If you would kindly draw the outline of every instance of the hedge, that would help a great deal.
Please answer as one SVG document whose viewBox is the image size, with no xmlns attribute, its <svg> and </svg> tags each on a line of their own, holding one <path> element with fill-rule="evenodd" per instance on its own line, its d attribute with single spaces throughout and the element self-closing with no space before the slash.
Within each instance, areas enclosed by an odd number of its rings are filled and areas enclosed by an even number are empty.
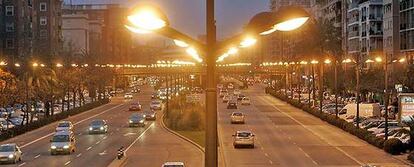
<svg viewBox="0 0 414 167">
<path fill-rule="evenodd" d="M 297 108 L 301 109 L 319 118 L 324 121 L 341 129 L 367 142 L 372 145 L 377 147 L 381 149 L 383 149 L 385 140 L 382 138 L 377 137 L 365 129 L 357 128 L 353 123 L 349 122 L 330 114 L 324 113 L 318 110 L 319 109 L 310 108 L 308 104 L 303 104 L 301 103 L 297 100 L 287 98 L 285 95 L 278 93 L 274 90 L 269 88 L 266 88 L 265 92 L 275 97 L 292 105 Z"/>
<path fill-rule="evenodd" d="M 92 109 L 105 104 L 109 103 L 109 99 L 105 99 L 103 100 L 94 102 L 86 104 L 80 107 L 75 108 L 68 111 L 62 112 L 49 117 L 44 118 L 40 120 L 29 123 L 22 126 L 16 126 L 7 130 L 2 132 L 0 136 L 0 141 L 3 141 L 11 138 L 25 133 L 42 127 L 51 123 L 65 119 L 69 117 Z"/>
<path fill-rule="evenodd" d="M 384 144 L 384 151 L 385 151 L 393 155 L 397 155 L 404 151 L 404 146 L 402 142 L 398 139 L 394 138 L 393 138 L 386 140 Z"/>
</svg>

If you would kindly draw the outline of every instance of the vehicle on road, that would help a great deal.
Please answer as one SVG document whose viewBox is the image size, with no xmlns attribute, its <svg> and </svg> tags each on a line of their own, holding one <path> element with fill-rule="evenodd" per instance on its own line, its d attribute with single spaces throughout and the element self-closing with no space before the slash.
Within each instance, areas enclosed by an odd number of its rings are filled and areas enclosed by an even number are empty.
<svg viewBox="0 0 414 167">
<path fill-rule="evenodd" d="M 75 152 L 76 145 L 76 141 L 74 133 L 71 131 L 60 131 L 55 133 L 50 141 L 51 142 L 50 151 L 51 155 L 55 155 L 61 153 L 65 154 L 69 154 L 73 152 Z"/>
<path fill-rule="evenodd" d="M 241 112 L 233 112 L 231 115 L 231 123 L 234 124 L 239 123 L 244 124 L 245 122 L 245 115 Z"/>
<path fill-rule="evenodd" d="M 247 97 L 243 97 L 242 101 L 241 99 L 241 104 L 244 105 L 250 105 L 251 104 L 250 100 L 251 99 Z"/>
<path fill-rule="evenodd" d="M 60 122 L 59 122 L 55 130 L 56 132 L 61 131 L 73 131 L 73 127 L 74 127 L 72 123 L 73 122 L 67 121 L 62 121 Z"/>
<path fill-rule="evenodd" d="M 162 167 L 185 167 L 184 163 L 182 162 L 167 162 L 163 164 Z"/>
<path fill-rule="evenodd" d="M 245 96 L 246 98 L 246 96 L 242 94 L 237 94 L 239 95 L 236 95 L 238 101 L 241 101 Z"/>
<path fill-rule="evenodd" d="M 237 109 L 238 107 L 237 106 L 237 102 L 232 100 L 230 100 L 227 104 L 227 109 Z"/>
<path fill-rule="evenodd" d="M 90 123 L 89 128 L 88 130 L 89 134 L 94 134 L 99 133 L 97 134 L 106 133 L 108 132 L 108 126 L 106 121 L 101 119 L 97 119 L 99 120 L 94 120 Z"/>
<path fill-rule="evenodd" d="M 129 111 L 140 111 L 142 109 L 142 105 L 138 102 L 140 101 L 136 101 L 136 102 L 131 103 L 129 107 Z"/>
<path fill-rule="evenodd" d="M 10 143 L 12 144 L 4 144 L 0 145 L 0 162 L 3 163 L 9 163 L 16 164 L 17 162 L 22 160 L 22 152 L 18 146 L 14 143 Z"/>
<path fill-rule="evenodd" d="M 145 111 L 143 114 L 143 116 L 144 116 L 146 120 L 156 120 L 156 112 L 152 110 L 147 110 L 149 111 Z"/>
<path fill-rule="evenodd" d="M 233 92 L 233 95 L 237 96 L 241 94 L 241 91 L 237 89 L 236 88 Z"/>
<path fill-rule="evenodd" d="M 145 117 L 143 117 L 143 115 L 136 113 L 135 113 L 131 115 L 128 120 L 129 126 L 130 127 L 144 127 L 145 125 Z"/>
<path fill-rule="evenodd" d="M 255 135 L 250 131 L 236 131 L 234 135 L 233 136 L 233 144 L 234 148 L 238 148 L 240 146 L 248 146 L 252 148 L 254 148 L 254 137 Z"/>
<path fill-rule="evenodd" d="M 151 101 L 150 105 L 150 109 L 155 110 L 161 110 L 162 108 L 162 102 L 158 100 L 154 100 L 152 101 Z"/>
<path fill-rule="evenodd" d="M 133 95 L 130 93 L 125 93 L 124 98 L 125 99 L 133 99 Z"/>
<path fill-rule="evenodd" d="M 142 91 L 138 88 L 135 88 L 131 90 L 131 93 L 140 93 Z"/>
<path fill-rule="evenodd" d="M 219 97 L 223 97 L 228 94 L 228 91 L 225 89 L 221 89 L 219 95 Z"/>
</svg>

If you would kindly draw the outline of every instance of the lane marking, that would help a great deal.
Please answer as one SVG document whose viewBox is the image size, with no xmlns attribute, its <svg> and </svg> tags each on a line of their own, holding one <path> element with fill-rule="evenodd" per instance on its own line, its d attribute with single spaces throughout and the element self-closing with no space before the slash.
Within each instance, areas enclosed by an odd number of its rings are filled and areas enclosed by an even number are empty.
<svg viewBox="0 0 414 167">
<path fill-rule="evenodd" d="M 359 164 L 359 165 L 363 165 L 365 163 L 363 163 L 343 150 L 340 148 L 331 144 L 325 139 L 322 137 L 318 135 L 310 129 L 305 126 L 304 124 L 297 120 L 295 118 L 288 114 L 284 112 L 280 109 L 274 105 L 270 105 L 281 113 L 285 115 L 300 125 L 305 129 L 309 131 L 316 136 L 327 143 L 329 145 L 342 153 Z M 275 101 L 275 99 L 264 99 L 270 103 L 270 101 Z M 287 105 L 285 106 L 290 106 L 296 109 L 298 109 L 297 108 L 287 104 L 286 102 Z M 271 104 L 273 104 L 272 102 Z M 298 110 L 300 110 L 299 108 Z M 313 162 L 313 159 L 312 160 Z"/>
<path fill-rule="evenodd" d="M 100 143 L 102 141 L 98 141 L 95 143 L 96 145 Z"/>
<path fill-rule="evenodd" d="M 25 165 L 27 163 L 25 162 L 22 163 L 18 165 L 20 167 Z"/>
<path fill-rule="evenodd" d="M 80 153 L 75 156 L 78 157 L 79 157 L 83 154 L 81 153 Z"/>
<path fill-rule="evenodd" d="M 102 140 L 108 139 L 107 138 L 107 136 L 104 136 Z"/>
<path fill-rule="evenodd" d="M 69 165 L 71 162 L 72 161 L 68 161 L 63 165 L 65 166 Z"/>
<path fill-rule="evenodd" d="M 132 143 L 125 149 L 125 153 L 140 139 L 154 124 L 155 123 L 151 123 L 151 125 L 146 128 Z"/>
<path fill-rule="evenodd" d="M 75 123 L 74 125 L 76 125 L 92 118 L 103 114 L 109 111 L 119 107 L 123 105 L 126 105 L 124 104 L 120 104 L 118 105 L 113 107 L 103 111 L 103 112 L 93 115 L 90 117 L 84 119 L 80 121 Z M 51 132 L 53 133 L 50 133 L 44 136 L 30 142 L 21 146 L 20 148 L 23 148 L 35 143 L 48 137 L 54 134 L 56 132 Z M 97 107 L 96 109 L 98 109 Z M 48 126 L 47 124 L 46 126 Z"/>
<path fill-rule="evenodd" d="M 85 150 L 89 151 L 92 147 L 89 147 Z"/>
<path fill-rule="evenodd" d="M 38 158 L 42 155 L 39 154 L 35 156 L 34 159 Z"/>
<path fill-rule="evenodd" d="M 272 160 L 269 160 L 269 163 L 272 164 L 273 164 Z"/>
<path fill-rule="evenodd" d="M 107 153 L 105 149 L 103 152 L 99 153 L 100 156 L 106 155 Z"/>
</svg>

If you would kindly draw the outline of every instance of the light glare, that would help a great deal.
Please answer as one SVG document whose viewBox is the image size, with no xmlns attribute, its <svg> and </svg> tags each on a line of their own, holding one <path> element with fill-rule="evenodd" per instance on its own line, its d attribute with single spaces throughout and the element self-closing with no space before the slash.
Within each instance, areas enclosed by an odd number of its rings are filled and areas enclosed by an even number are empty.
<svg viewBox="0 0 414 167">
<path fill-rule="evenodd" d="M 144 9 L 139 11 L 138 11 L 132 15 L 131 15 L 127 17 L 128 21 L 132 23 L 137 28 L 152 31 L 150 30 L 155 30 L 160 29 L 166 26 L 166 21 L 162 20 L 153 10 L 148 9 Z"/>
<path fill-rule="evenodd" d="M 300 18 L 296 18 L 292 19 L 279 23 L 274 26 L 275 28 L 275 30 L 282 31 L 291 31 L 296 29 L 302 26 L 309 18 L 310 17 L 298 17 Z"/>
<path fill-rule="evenodd" d="M 190 46 L 185 42 L 180 40 L 174 40 L 175 45 L 180 46 L 178 47 L 182 47 L 185 48 Z"/>
<path fill-rule="evenodd" d="M 240 43 L 240 47 L 244 48 L 254 45 L 257 41 L 257 39 L 249 37 L 245 39 Z"/>
</svg>

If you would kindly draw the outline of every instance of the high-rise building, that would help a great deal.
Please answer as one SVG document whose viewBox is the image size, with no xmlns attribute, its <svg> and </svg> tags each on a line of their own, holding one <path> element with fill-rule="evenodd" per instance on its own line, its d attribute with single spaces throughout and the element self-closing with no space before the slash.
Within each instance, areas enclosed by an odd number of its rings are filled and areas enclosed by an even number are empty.
<svg viewBox="0 0 414 167">
<path fill-rule="evenodd" d="M 62 17 L 61 19 L 62 13 L 61 8 L 62 4 L 62 0 L 34 0 L 34 7 L 33 7 L 36 12 L 36 16 L 35 18 L 37 23 L 34 27 L 34 54 L 37 59 L 42 59 L 42 61 L 52 61 L 59 55 L 62 48 L 62 44 L 63 40 L 62 35 Z"/>
<path fill-rule="evenodd" d="M 399 27 L 399 11 L 400 9 L 399 4 L 399 0 L 384 0 L 383 5 L 383 29 L 384 33 L 383 38 L 383 49 L 384 55 L 385 55 L 390 59 L 398 58 L 400 54 L 399 33 L 400 32 Z"/>
<path fill-rule="evenodd" d="M 0 33 L 0 48 L 1 58 L 13 62 L 13 61 L 18 62 L 28 58 L 32 56 L 33 50 L 33 25 L 35 25 L 36 21 L 34 18 L 35 14 L 33 0 L 0 0 L 0 26 L 1 24 Z"/>
</svg>

